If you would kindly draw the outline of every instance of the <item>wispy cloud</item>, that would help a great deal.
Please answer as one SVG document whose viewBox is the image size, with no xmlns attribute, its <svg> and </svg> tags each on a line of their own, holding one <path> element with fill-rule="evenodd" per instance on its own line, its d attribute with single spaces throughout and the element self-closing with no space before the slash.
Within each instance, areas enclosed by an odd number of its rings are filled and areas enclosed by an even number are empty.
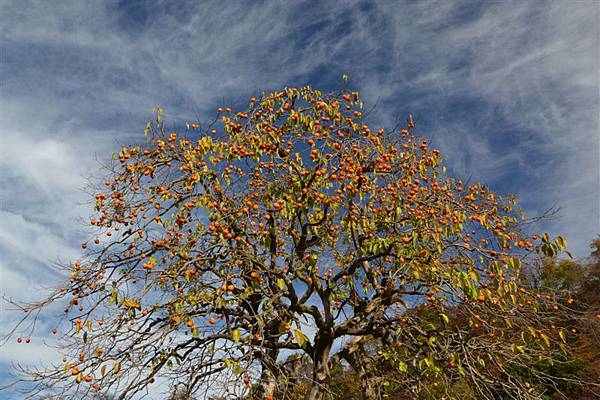
<svg viewBox="0 0 600 400">
<path fill-rule="evenodd" d="M 599 91 L 600 5 L 594 1 L 529 1 L 498 2 L 446 1 L 394 2 L 220 2 L 4 2 L 0 20 L 1 63 L 0 122 L 0 271 L 3 293 L 13 293 L 15 287 L 52 275 L 49 265 L 58 258 L 77 257 L 77 247 L 84 237 L 78 218 L 88 215 L 87 197 L 81 190 L 87 178 L 119 144 L 137 141 L 154 105 L 162 105 L 173 120 L 209 118 L 213 107 L 221 102 L 235 103 L 263 89 L 309 83 L 326 89 L 338 87 L 342 73 L 349 72 L 352 84 L 363 92 L 367 104 L 379 103 L 372 120 L 388 125 L 410 112 L 417 117 L 417 128 L 444 150 L 451 171 L 483 181 L 501 192 L 518 194 L 529 214 L 538 214 L 551 206 L 563 206 L 562 218 L 544 226 L 554 234 L 565 233 L 576 255 L 587 255 L 587 242 L 600 232 L 600 172 Z"/>
</svg>

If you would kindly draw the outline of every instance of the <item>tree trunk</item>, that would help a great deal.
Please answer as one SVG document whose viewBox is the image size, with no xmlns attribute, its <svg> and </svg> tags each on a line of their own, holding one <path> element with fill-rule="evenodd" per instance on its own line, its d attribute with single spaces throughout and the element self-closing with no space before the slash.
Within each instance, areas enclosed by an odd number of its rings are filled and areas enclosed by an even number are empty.
<svg viewBox="0 0 600 400">
<path fill-rule="evenodd" d="M 261 373 L 260 384 L 262 393 L 261 394 L 264 399 L 274 399 L 276 388 L 277 390 L 277 377 L 274 372 L 273 369 L 276 364 L 276 359 L 278 354 L 278 350 L 271 349 L 261 354 L 260 361 L 261 359 Z"/>
<path fill-rule="evenodd" d="M 264 399 L 274 399 L 275 392 L 276 388 L 276 378 L 274 374 L 273 374 L 271 370 L 263 366 L 261 374 L 261 379 L 262 395 Z"/>
<path fill-rule="evenodd" d="M 330 377 L 329 360 L 329 355 L 333 341 L 330 335 L 317 334 L 315 341 L 313 360 L 313 380 L 310 391 L 307 393 L 306 400 L 323 400 L 328 390 L 328 385 Z"/>
<path fill-rule="evenodd" d="M 355 357 L 355 361 L 353 365 L 353 369 L 358 373 L 362 390 L 362 396 L 363 400 L 375 400 L 379 399 L 375 383 L 375 379 L 369 371 L 370 367 L 371 367 L 370 363 L 362 364 L 360 360 Z M 363 359 L 363 362 L 366 362 L 366 359 Z M 359 354 L 355 353 L 354 355 L 356 356 Z"/>
<path fill-rule="evenodd" d="M 357 374 L 359 378 L 362 391 L 362 400 L 375 400 L 379 399 L 377 384 L 378 379 L 374 371 L 372 363 L 364 353 L 365 351 L 361 344 L 361 340 L 364 340 L 364 337 L 355 337 L 349 341 L 345 350 L 341 353 L 343 358 L 349 363 L 352 368 Z"/>
</svg>

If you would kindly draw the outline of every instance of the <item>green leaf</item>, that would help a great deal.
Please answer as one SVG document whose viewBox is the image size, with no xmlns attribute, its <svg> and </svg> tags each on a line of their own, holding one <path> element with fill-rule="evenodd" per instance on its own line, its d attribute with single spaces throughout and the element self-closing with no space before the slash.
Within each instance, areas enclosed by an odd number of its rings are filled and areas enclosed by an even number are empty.
<svg viewBox="0 0 600 400">
<path fill-rule="evenodd" d="M 404 362 L 400 361 L 398 365 L 398 369 L 399 371 L 404 373 L 407 372 L 408 368 L 408 365 Z"/>
<path fill-rule="evenodd" d="M 237 342 L 239 342 L 241 338 L 241 334 L 239 329 L 234 329 L 232 333 L 232 339 Z"/>
<path fill-rule="evenodd" d="M 477 288 L 473 287 L 470 287 L 469 290 L 470 297 L 474 299 L 477 298 L 478 294 L 478 292 Z"/>
</svg>

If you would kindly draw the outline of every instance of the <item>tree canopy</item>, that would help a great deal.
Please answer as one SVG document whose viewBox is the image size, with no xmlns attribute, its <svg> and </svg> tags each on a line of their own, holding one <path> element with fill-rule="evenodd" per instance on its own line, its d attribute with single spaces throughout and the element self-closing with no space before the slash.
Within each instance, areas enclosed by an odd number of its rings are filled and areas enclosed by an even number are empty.
<svg viewBox="0 0 600 400">
<path fill-rule="evenodd" d="M 45 301 L 21 306 L 28 312 L 17 331 L 35 320 L 38 310 L 52 303 L 65 304 L 64 323 L 59 325 L 59 351 L 64 352 L 64 364 L 30 372 L 29 395 L 48 393 L 60 398 L 112 397 L 126 400 L 162 384 L 182 398 L 218 396 L 245 398 L 291 398 L 302 375 L 306 399 L 324 399 L 333 396 L 331 374 L 344 360 L 356 373 L 364 398 L 381 398 L 384 382 L 376 372 L 382 368 L 396 373 L 394 384 L 415 398 L 458 398 L 453 388 L 466 385 L 476 398 L 540 399 L 543 395 L 536 383 L 552 385 L 556 377 L 541 366 L 560 364 L 573 332 L 564 323 L 565 318 L 589 318 L 590 311 L 576 311 L 562 285 L 536 287 L 527 283 L 527 270 L 566 249 L 566 239 L 528 232 L 526 221 L 513 196 L 501 196 L 482 184 L 448 177 L 439 151 L 416 134 L 413 118 L 392 128 L 370 129 L 359 93 L 346 88 L 327 94 L 308 86 L 261 94 L 240 111 L 219 107 L 209 123 L 188 123 L 180 129 L 169 129 L 160 107 L 145 129 L 146 144 L 123 147 L 113 159 L 102 186 L 94 193 L 95 211 L 89 220 L 94 235 L 82 245 L 86 255 L 65 266 L 71 278 Z"/>
</svg>

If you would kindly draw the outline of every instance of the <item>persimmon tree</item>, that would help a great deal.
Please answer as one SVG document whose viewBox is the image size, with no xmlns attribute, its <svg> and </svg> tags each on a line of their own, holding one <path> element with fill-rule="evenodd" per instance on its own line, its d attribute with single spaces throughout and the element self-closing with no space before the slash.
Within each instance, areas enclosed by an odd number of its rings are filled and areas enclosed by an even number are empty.
<svg viewBox="0 0 600 400">
<path fill-rule="evenodd" d="M 179 130 L 168 128 L 160 108 L 145 129 L 146 145 L 123 147 L 110 166 L 102 187 L 95 192 L 95 212 L 90 220 L 93 236 L 83 244 L 85 256 L 66 265 L 71 278 L 45 301 L 20 306 L 28 311 L 14 334 L 34 321 L 42 307 L 63 302 L 68 329 L 62 329 L 57 348 L 64 353 L 64 365 L 30 371 L 30 393 L 52 392 L 63 397 L 86 398 L 102 393 L 126 400 L 166 381 L 179 396 L 215 395 L 284 398 L 297 379 L 282 359 L 292 351 L 312 360 L 306 399 L 327 399 L 331 367 L 375 339 L 381 346 L 377 356 L 405 376 L 406 389 L 418 397 L 432 385 L 464 382 L 480 398 L 492 398 L 500 389 L 516 398 L 540 398 L 537 388 L 511 371 L 532 362 L 551 363 L 564 348 L 568 332 L 555 329 L 553 321 L 567 310 L 560 294 L 530 290 L 520 285 L 522 266 L 545 254 L 565 250 L 565 239 L 527 233 L 513 197 L 502 197 L 481 184 L 447 177 L 439 151 L 416 135 L 412 117 L 402 126 L 374 130 L 367 125 L 360 94 L 346 89 L 326 94 L 307 86 L 262 94 L 241 111 L 218 108 L 215 120 L 206 124 L 187 124 Z M 358 374 L 368 389 L 373 378 L 366 370 Z M 364 396 L 378 396 L 369 388 Z"/>
</svg>

